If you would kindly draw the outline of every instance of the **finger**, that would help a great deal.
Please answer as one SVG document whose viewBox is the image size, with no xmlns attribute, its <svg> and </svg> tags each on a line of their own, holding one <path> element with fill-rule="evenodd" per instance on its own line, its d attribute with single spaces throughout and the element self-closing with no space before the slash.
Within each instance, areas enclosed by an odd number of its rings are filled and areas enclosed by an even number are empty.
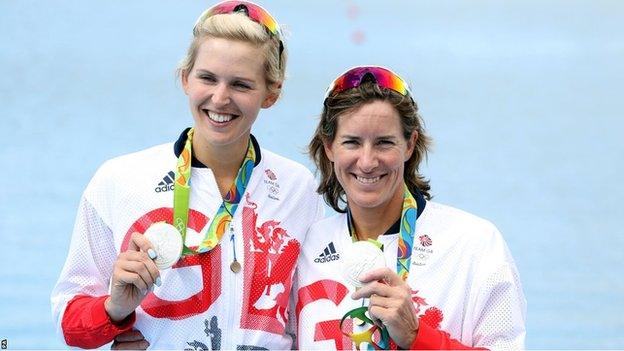
<svg viewBox="0 0 624 351">
<path fill-rule="evenodd" d="M 372 320 L 374 315 L 374 319 L 378 320 L 381 324 L 386 325 L 394 318 L 396 318 L 397 310 L 390 308 L 385 308 L 380 306 L 374 305 L 376 306 L 369 306 L 369 317 L 370 315 Z"/>
<path fill-rule="evenodd" d="M 145 270 L 149 274 L 150 280 L 153 283 L 159 286 L 161 285 L 160 276 L 160 272 L 154 261 L 143 252 L 141 252 L 142 256 L 140 261 L 143 265 Z M 144 276 L 143 273 L 142 276 Z"/>
<path fill-rule="evenodd" d="M 400 284 L 403 282 L 401 278 L 387 266 L 382 268 L 378 268 L 367 272 L 360 275 L 359 280 L 363 283 L 367 283 L 373 281 L 381 281 L 393 286 Z"/>
<path fill-rule="evenodd" d="M 370 318 L 376 326 L 382 327 L 384 326 L 384 322 L 387 314 L 387 310 L 381 307 L 377 306 L 373 306 L 371 305 L 368 309 L 368 313 Z"/>
<path fill-rule="evenodd" d="M 351 298 L 355 300 L 362 298 L 370 298 L 374 294 L 387 297 L 393 295 L 393 288 L 385 284 L 378 281 L 374 281 L 367 283 L 353 293 L 352 292 Z"/>
<path fill-rule="evenodd" d="M 150 346 L 149 342 L 145 340 L 140 340 L 142 341 L 120 342 L 116 342 L 118 341 L 113 342 L 112 346 L 111 347 L 112 350 L 145 350 Z"/>
<path fill-rule="evenodd" d="M 148 262 L 144 262 L 145 266 L 149 273 L 151 277 L 153 282 L 158 286 L 161 286 L 160 272 L 154 262 L 155 261 L 149 260 Z"/>
<path fill-rule="evenodd" d="M 148 253 L 151 259 L 156 258 L 156 254 L 150 241 L 143 235 L 137 232 L 133 232 L 130 239 L 129 243 L 128 250 L 138 251 L 142 251 Z"/>
<path fill-rule="evenodd" d="M 150 286 L 141 278 L 141 276 L 136 273 L 132 272 L 125 271 L 121 271 L 118 275 L 118 280 L 114 284 L 116 286 L 133 285 L 138 288 L 144 295 Z"/>
<path fill-rule="evenodd" d="M 147 291 L 148 286 L 138 274 L 124 271 L 123 271 L 117 275 L 117 280 L 113 284 L 113 286 L 118 287 L 122 287 L 128 285 L 132 285 L 138 289 L 144 296 Z"/>
<path fill-rule="evenodd" d="M 369 306 L 375 306 L 384 308 L 388 308 L 393 306 L 397 303 L 395 303 L 393 298 L 386 297 L 375 294 L 372 294 L 369 299 Z"/>
<path fill-rule="evenodd" d="M 145 282 L 149 283 L 153 282 L 160 287 L 160 272 L 154 261 L 148 257 L 148 256 L 145 252 L 133 251 L 128 251 L 120 254 L 120 261 L 119 263 L 122 268 L 129 271 L 133 271 L 132 266 L 140 269 L 145 268 L 149 274 L 151 278 Z M 143 267 L 128 264 L 131 262 L 141 262 L 143 265 Z M 136 273 L 141 273 L 140 271 L 136 271 Z"/>
<path fill-rule="evenodd" d="M 124 342 L 139 341 L 144 340 L 144 336 L 143 335 L 140 331 L 136 329 L 132 329 L 116 336 L 114 341 L 120 342 Z"/>
<path fill-rule="evenodd" d="M 126 261 L 121 264 L 120 268 L 126 272 L 136 274 L 144 283 L 148 288 L 152 286 L 155 282 L 155 276 L 154 278 L 147 267 L 149 262 L 139 261 Z"/>
</svg>

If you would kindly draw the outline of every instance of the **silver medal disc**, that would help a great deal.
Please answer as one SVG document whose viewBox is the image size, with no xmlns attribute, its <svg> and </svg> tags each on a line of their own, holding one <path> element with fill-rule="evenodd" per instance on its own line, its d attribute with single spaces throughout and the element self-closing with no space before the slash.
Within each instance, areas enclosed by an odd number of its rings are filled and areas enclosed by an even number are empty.
<svg viewBox="0 0 624 351">
<path fill-rule="evenodd" d="M 344 257 L 342 264 L 342 272 L 345 279 L 355 287 L 360 287 L 363 285 L 359 279 L 360 275 L 375 269 L 385 267 L 385 263 L 383 251 L 372 243 L 365 241 L 357 241 L 346 247 L 345 253 L 340 255 Z"/>
<path fill-rule="evenodd" d="M 154 261 L 158 269 L 161 270 L 168 269 L 178 261 L 182 252 L 182 240 L 180 232 L 172 225 L 164 222 L 159 222 L 151 225 L 143 235 L 149 240 L 157 255 L 156 259 Z"/>
</svg>

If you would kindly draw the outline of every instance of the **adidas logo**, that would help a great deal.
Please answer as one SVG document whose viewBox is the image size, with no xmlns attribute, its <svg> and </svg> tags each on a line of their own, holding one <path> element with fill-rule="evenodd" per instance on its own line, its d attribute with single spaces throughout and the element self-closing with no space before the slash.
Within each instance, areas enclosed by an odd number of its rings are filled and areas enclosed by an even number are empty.
<svg viewBox="0 0 624 351">
<path fill-rule="evenodd" d="M 339 259 L 340 255 L 336 252 L 333 242 L 330 242 L 325 248 L 323 252 L 319 255 L 320 256 L 313 261 L 317 263 L 322 263 L 334 261 Z"/>
<path fill-rule="evenodd" d="M 154 189 L 156 193 L 165 192 L 170 191 L 174 189 L 175 174 L 173 171 L 169 171 L 167 175 L 163 178 Z"/>
</svg>

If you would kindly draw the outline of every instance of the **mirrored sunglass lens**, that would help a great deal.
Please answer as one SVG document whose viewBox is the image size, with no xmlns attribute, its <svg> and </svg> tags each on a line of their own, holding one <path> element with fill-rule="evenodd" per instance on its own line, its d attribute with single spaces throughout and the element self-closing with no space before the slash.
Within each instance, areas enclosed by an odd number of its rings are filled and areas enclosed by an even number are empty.
<svg viewBox="0 0 624 351">
<path fill-rule="evenodd" d="M 334 81 L 328 90 L 326 97 L 331 95 L 337 93 L 359 86 L 366 75 L 369 74 L 373 76 L 377 85 L 384 88 L 390 89 L 399 93 L 402 95 L 407 96 L 409 92 L 409 89 L 406 83 L 397 75 L 391 71 L 380 67 L 356 67 L 346 72 Z"/>
<path fill-rule="evenodd" d="M 248 17 L 256 22 L 261 24 L 267 28 L 273 35 L 279 35 L 279 26 L 277 23 L 267 11 L 260 7 L 252 3 L 241 1 L 228 1 L 217 5 L 208 11 L 207 17 L 219 14 L 225 14 L 232 13 L 239 5 L 243 5 L 247 10 Z"/>
<path fill-rule="evenodd" d="M 273 34 L 275 35 L 279 34 L 278 28 L 279 28 L 277 23 L 267 11 L 260 7 L 252 4 L 248 4 L 249 16 L 253 19 L 262 24 Z"/>
</svg>

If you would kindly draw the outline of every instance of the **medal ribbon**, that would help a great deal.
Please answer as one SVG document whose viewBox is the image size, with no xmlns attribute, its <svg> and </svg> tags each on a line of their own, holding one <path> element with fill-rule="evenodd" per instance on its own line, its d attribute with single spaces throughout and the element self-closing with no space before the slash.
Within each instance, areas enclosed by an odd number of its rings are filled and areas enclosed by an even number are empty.
<svg viewBox="0 0 624 351">
<path fill-rule="evenodd" d="M 249 140 L 247 152 L 237 175 L 227 194 L 224 196 L 223 201 L 200 244 L 194 249 L 187 247 L 185 243 L 190 196 L 191 176 L 192 144 L 194 130 L 192 127 L 187 134 L 187 139 L 183 149 L 178 159 L 175 176 L 173 223 L 182 236 L 183 246 L 182 256 L 203 253 L 209 251 L 219 243 L 238 206 L 247 186 L 256 161 L 256 153 L 252 142 Z"/>
<path fill-rule="evenodd" d="M 366 314 L 368 307 L 364 306 L 349 311 L 344 315 L 340 323 L 340 328 L 342 333 L 356 343 L 356 348 L 359 350 L 362 343 L 366 342 L 376 350 L 388 349 L 390 337 L 386 327 L 382 325 L 381 327 L 374 324 Z M 409 274 L 414 237 L 416 229 L 417 209 L 417 203 L 413 196 L 409 191 L 406 184 L 404 187 L 403 204 L 400 222 L 400 231 L 398 240 L 396 272 L 405 282 Z M 343 323 L 348 318 L 356 318 L 372 326 L 371 328 L 362 332 L 355 333 L 345 332 L 343 328 Z M 353 242 L 357 241 L 358 239 L 350 210 L 347 210 L 347 216 L 349 231 Z M 376 240 L 368 239 L 368 241 L 374 244 L 378 247 L 383 250 L 382 244 Z M 379 343 L 373 342 L 373 335 L 379 330 Z"/>
<path fill-rule="evenodd" d="M 400 223 L 400 231 L 398 240 L 396 272 L 405 282 L 409 273 L 414 237 L 416 228 L 417 208 L 417 203 L 413 196 L 409 191 L 405 184 L 404 189 L 402 213 Z M 358 239 L 350 210 L 348 210 L 347 215 L 350 234 L 353 242 L 357 241 Z M 377 240 L 369 239 L 369 241 L 375 244 L 381 249 L 381 245 Z"/>
</svg>

